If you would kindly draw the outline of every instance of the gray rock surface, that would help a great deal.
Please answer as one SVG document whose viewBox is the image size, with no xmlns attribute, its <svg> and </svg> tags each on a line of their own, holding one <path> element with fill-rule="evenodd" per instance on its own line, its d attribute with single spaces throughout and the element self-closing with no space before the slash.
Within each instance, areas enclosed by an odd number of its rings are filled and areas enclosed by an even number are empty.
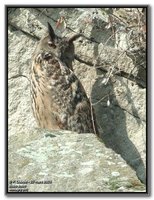
<svg viewBox="0 0 154 200">
<path fill-rule="evenodd" d="M 9 138 L 9 191 L 13 189 L 18 189 L 22 186 L 24 190 L 28 190 L 28 192 L 116 192 L 120 191 L 125 192 L 145 192 L 145 187 L 139 181 L 136 176 L 134 171 L 130 168 L 120 156 L 104 146 L 104 144 L 99 141 L 94 134 L 79 134 L 66 131 L 54 132 L 41 131 L 38 129 L 27 129 L 27 132 L 17 133 L 13 135 Z M 24 133 L 24 139 L 22 138 Z"/>
<path fill-rule="evenodd" d="M 29 190 L 41 191 L 45 190 L 50 191 L 74 190 L 79 191 L 95 191 L 119 191 L 132 191 L 126 186 L 122 184 L 119 178 L 119 185 L 112 188 L 107 186 L 110 182 L 113 171 L 121 173 L 123 169 L 119 164 L 119 168 L 112 170 L 115 162 L 125 162 L 122 159 L 106 147 L 109 147 L 122 156 L 129 165 L 135 170 L 138 177 L 144 184 L 146 179 L 145 168 L 146 158 L 145 154 L 146 150 L 146 95 L 145 68 L 138 67 L 139 63 L 135 66 L 133 58 L 122 51 L 121 47 L 126 48 L 125 43 L 117 45 L 117 41 L 110 39 L 112 32 L 112 28 L 106 29 L 108 17 L 105 13 L 98 9 L 98 14 L 95 14 L 95 9 L 54 8 L 15 8 L 9 10 L 8 23 L 9 24 L 8 31 L 8 91 L 9 103 L 8 107 L 9 111 L 9 133 L 9 153 L 10 157 L 9 170 L 9 180 L 18 178 L 23 180 L 31 178 L 39 180 L 50 175 L 53 182 L 58 181 L 50 186 L 29 185 Z M 74 63 L 74 71 L 83 84 L 94 106 L 99 127 L 102 139 L 106 146 L 98 141 L 91 134 L 78 136 L 75 134 L 71 135 L 63 134 L 62 139 L 68 142 L 78 144 L 80 149 L 85 153 L 84 159 L 90 159 L 91 161 L 89 169 L 85 168 L 80 164 L 83 162 L 81 155 L 75 152 L 71 144 L 66 146 L 70 151 L 67 155 L 65 149 L 65 145 L 59 136 L 52 138 L 44 137 L 44 132 L 35 129 L 37 126 L 32 114 L 30 99 L 30 79 L 31 57 L 37 42 L 43 35 L 46 31 L 47 21 L 54 27 L 56 26 L 56 20 L 65 15 L 67 28 L 63 30 L 55 29 L 59 35 L 70 35 L 81 30 L 86 37 L 95 39 L 80 38 L 75 42 L 76 52 L 76 59 Z M 67 166 L 71 157 L 71 150 L 76 159 L 80 155 L 76 169 L 73 164 L 71 170 L 72 178 L 68 171 L 71 166 Z M 128 173 L 119 177 L 131 179 L 130 173 L 136 181 L 135 173 L 127 165 Z M 96 156 L 99 147 L 103 154 L 97 168 L 94 163 L 98 163 L 99 157 Z M 67 161 L 63 170 L 56 165 L 56 161 L 60 164 L 66 158 Z M 111 165 L 105 160 L 104 156 L 111 153 Z M 82 145 L 89 141 L 95 146 L 90 147 L 85 146 L 82 150 Z M 48 161 L 50 145 L 55 147 L 51 154 L 51 159 Z M 59 148 L 55 146 L 58 142 L 64 150 L 62 155 Z M 112 70 L 117 72 L 108 79 L 107 78 Z M 100 162 L 106 162 L 106 166 L 105 171 Z M 34 152 L 38 152 L 37 161 L 34 157 L 37 155 L 32 151 L 34 146 Z M 44 160 L 42 165 L 38 162 L 39 158 Z M 81 139 L 81 143 L 76 141 L 77 136 Z M 107 172 L 107 176 L 104 175 L 106 170 L 111 170 Z M 71 187 L 71 179 L 74 181 Z M 89 177 L 85 178 L 87 172 Z M 116 161 L 115 156 L 120 160 Z M 52 173 L 57 175 L 52 177 Z M 141 187 L 139 190 L 145 191 Z M 45 173 L 41 176 L 39 173 Z M 116 184 L 113 179 L 113 185 Z M 90 148 L 91 152 L 87 153 Z M 39 145 L 41 149 L 39 153 Z M 99 172 L 96 176 L 95 172 Z M 58 180 L 57 176 L 61 176 Z"/>
</svg>

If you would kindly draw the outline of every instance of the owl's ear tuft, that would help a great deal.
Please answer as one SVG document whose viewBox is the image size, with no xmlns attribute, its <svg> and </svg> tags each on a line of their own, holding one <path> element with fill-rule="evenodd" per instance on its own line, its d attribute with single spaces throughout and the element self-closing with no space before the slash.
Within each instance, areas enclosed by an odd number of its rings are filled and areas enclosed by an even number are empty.
<svg viewBox="0 0 154 200">
<path fill-rule="evenodd" d="M 56 36 L 52 27 L 49 23 L 48 21 L 48 31 L 51 41 L 54 41 Z"/>
<path fill-rule="evenodd" d="M 80 37 L 83 36 L 82 34 L 78 33 L 76 34 L 75 34 L 71 37 L 69 38 L 68 42 L 71 43 Z"/>
</svg>

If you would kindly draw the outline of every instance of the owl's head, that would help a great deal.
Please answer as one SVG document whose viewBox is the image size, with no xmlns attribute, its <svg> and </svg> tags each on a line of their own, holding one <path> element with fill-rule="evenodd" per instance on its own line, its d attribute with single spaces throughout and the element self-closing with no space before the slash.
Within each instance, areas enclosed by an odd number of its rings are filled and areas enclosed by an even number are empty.
<svg viewBox="0 0 154 200">
<path fill-rule="evenodd" d="M 49 23 L 48 24 L 48 32 L 46 36 L 42 38 L 37 46 L 35 51 L 34 54 L 43 53 L 51 53 L 53 54 L 63 62 L 69 67 L 72 67 L 71 64 L 74 59 L 74 46 L 73 41 L 82 35 L 78 34 L 74 35 L 70 38 L 66 38 L 66 37 L 61 38 L 56 35 L 53 29 Z"/>
</svg>

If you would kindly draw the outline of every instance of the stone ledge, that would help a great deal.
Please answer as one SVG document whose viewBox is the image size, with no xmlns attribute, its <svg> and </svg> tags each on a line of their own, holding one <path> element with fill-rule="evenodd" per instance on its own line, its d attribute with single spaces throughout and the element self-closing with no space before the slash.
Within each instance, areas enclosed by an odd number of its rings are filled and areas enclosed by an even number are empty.
<svg viewBox="0 0 154 200">
<path fill-rule="evenodd" d="M 34 128 L 25 132 L 18 133 L 10 136 L 9 141 L 9 176 L 8 174 L 9 181 L 15 181 L 12 185 L 13 187 L 21 185 L 30 192 L 116 192 L 120 191 L 127 192 L 146 192 L 144 187 L 137 178 L 134 171 L 129 167 L 121 157 L 110 149 L 106 148 L 105 145 L 98 140 L 94 134 L 79 134 L 68 131 L 57 131 L 49 132 Z M 18 184 L 18 183 L 27 181 L 30 183 L 24 184 L 25 183 Z M 49 182 L 49 184 L 45 184 L 45 180 Z"/>
</svg>

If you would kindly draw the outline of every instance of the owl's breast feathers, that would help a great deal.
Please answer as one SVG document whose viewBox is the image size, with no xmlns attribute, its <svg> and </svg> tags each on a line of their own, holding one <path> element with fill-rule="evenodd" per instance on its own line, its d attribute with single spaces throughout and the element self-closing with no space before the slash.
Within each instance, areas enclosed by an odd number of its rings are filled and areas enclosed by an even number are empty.
<svg viewBox="0 0 154 200">
<path fill-rule="evenodd" d="M 74 130 L 78 132 L 92 132 L 91 124 L 92 125 L 91 121 L 87 121 L 90 127 L 85 129 L 81 127 L 80 120 L 85 124 L 85 128 L 87 126 L 85 120 L 91 119 L 90 103 L 86 95 L 86 93 L 82 85 L 72 70 L 67 67 L 64 62 L 63 62 L 51 53 L 42 53 L 37 55 L 34 59 L 32 67 L 32 84 L 31 90 L 32 102 L 32 106 L 35 118 L 36 118 L 39 124 L 42 128 L 57 129 L 67 129 Z M 73 126 L 77 127 L 76 122 L 81 128 L 72 128 Z M 85 113 L 90 116 L 85 116 L 84 117 Z"/>
</svg>

